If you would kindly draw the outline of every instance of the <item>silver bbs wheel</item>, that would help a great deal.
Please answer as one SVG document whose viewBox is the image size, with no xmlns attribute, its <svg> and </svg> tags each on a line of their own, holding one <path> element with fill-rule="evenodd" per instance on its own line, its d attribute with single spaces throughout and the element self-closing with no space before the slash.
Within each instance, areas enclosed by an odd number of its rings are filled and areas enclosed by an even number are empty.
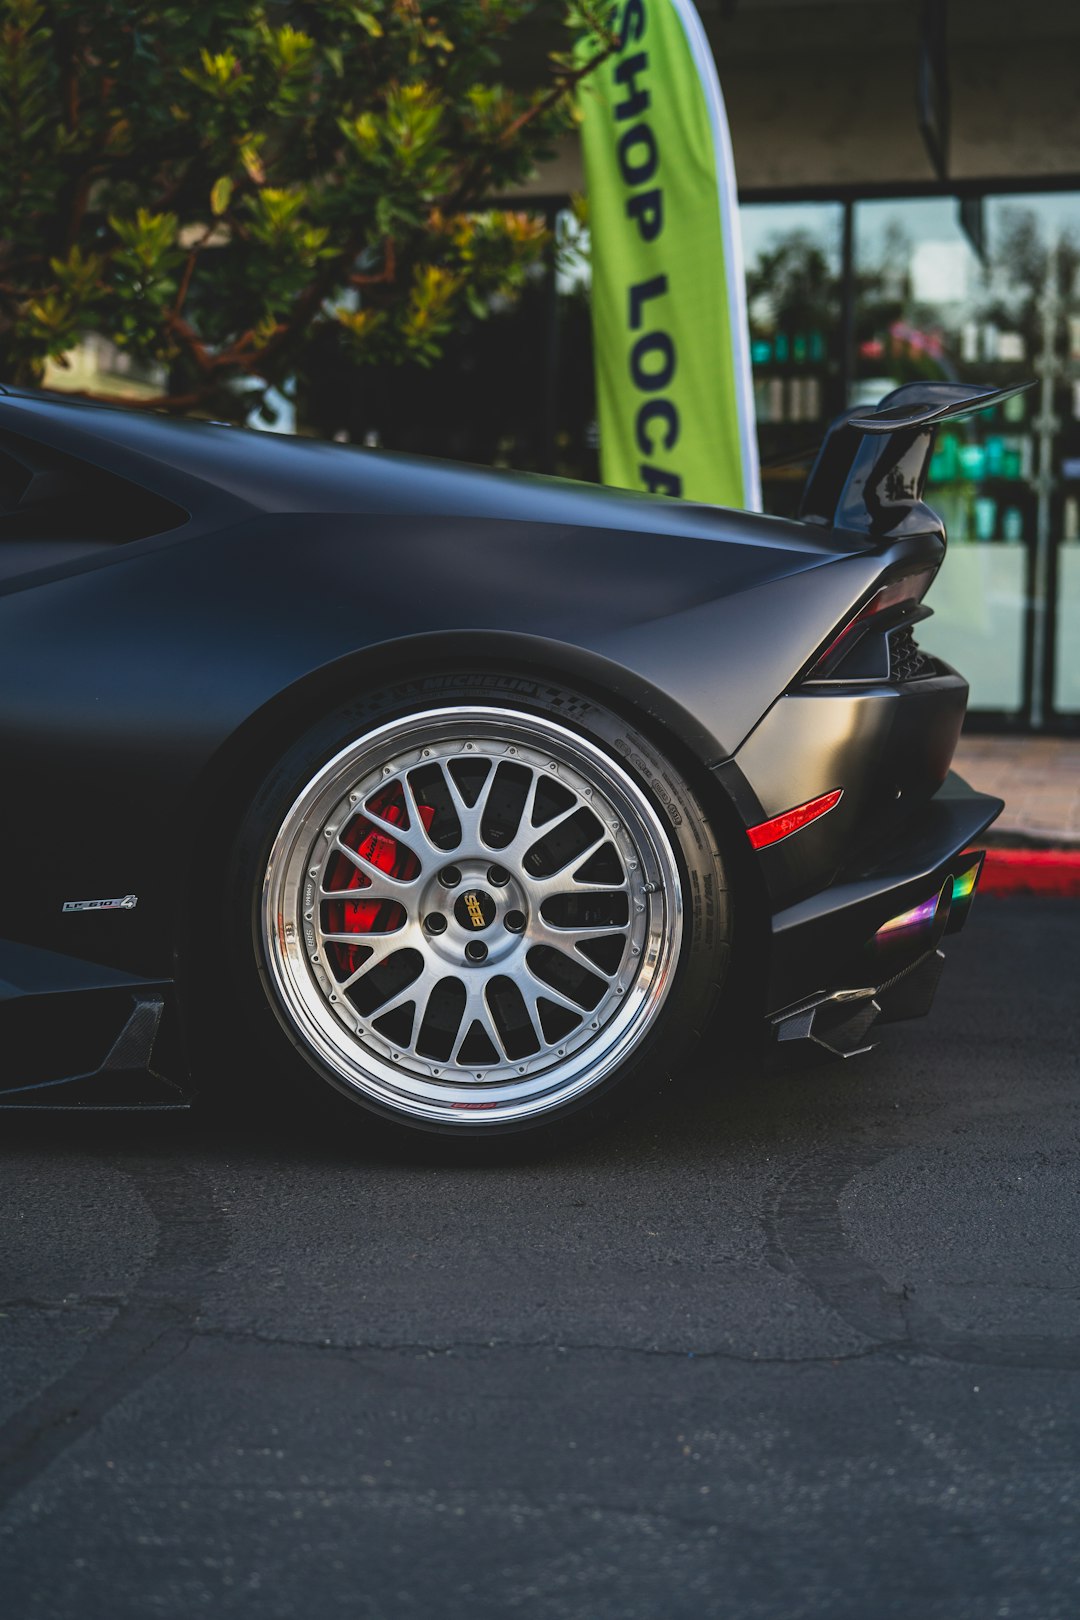
<svg viewBox="0 0 1080 1620">
<path fill-rule="evenodd" d="M 671 985 L 684 927 L 679 871 L 665 826 L 636 782 L 600 747 L 548 717 L 494 707 L 460 706 L 425 711 L 385 724 L 341 751 L 320 769 L 292 804 L 273 843 L 262 889 L 258 925 L 274 991 L 294 1035 L 336 1082 L 414 1120 L 475 1125 L 540 1116 L 595 1087 L 628 1060 L 654 1022 Z"/>
</svg>

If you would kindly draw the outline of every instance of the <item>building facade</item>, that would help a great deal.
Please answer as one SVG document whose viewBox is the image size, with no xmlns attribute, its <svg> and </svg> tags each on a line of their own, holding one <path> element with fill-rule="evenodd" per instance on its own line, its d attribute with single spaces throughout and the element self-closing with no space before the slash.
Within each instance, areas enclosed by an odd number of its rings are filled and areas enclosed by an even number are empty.
<svg viewBox="0 0 1080 1620">
<path fill-rule="evenodd" d="M 833 413 L 920 377 L 1035 385 L 1002 409 L 940 435 L 929 497 L 947 519 L 952 553 L 933 591 L 935 646 L 971 675 L 973 714 L 998 729 L 1080 730 L 1080 73 L 1080 6 L 1069 0 L 850 0 L 698 0 L 725 92 L 740 194 L 765 508 L 793 511 L 811 450 Z M 537 183 L 535 199 L 552 208 L 584 188 L 579 152 L 570 141 Z"/>
</svg>

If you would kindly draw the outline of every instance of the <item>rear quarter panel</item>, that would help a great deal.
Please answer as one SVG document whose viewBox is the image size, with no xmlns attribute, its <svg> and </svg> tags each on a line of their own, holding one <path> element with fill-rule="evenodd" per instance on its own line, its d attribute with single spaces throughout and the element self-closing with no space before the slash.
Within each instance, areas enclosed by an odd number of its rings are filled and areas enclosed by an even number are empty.
<svg viewBox="0 0 1080 1620">
<path fill-rule="evenodd" d="M 583 680 L 671 732 L 706 766 L 729 756 L 882 568 L 881 554 L 752 544 L 485 517 L 264 514 L 215 532 L 120 548 L 107 565 L 75 569 L 0 595 L 0 727 L 4 764 L 0 827 L 6 870 L 0 935 L 151 976 L 169 974 L 181 902 L 217 914 L 211 874 L 191 869 L 207 788 L 238 738 L 261 714 L 272 715 L 281 751 L 321 708 L 403 670 L 491 660 Z M 63 914 L 65 900 L 138 894 L 134 912 Z M 227 848 L 233 828 L 221 826 L 219 844 Z"/>
</svg>

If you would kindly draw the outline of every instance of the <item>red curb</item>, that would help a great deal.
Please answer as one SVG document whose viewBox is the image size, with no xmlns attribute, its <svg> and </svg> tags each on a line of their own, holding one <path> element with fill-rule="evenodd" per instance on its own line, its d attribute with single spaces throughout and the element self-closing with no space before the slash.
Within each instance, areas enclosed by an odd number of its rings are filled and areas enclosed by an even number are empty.
<svg viewBox="0 0 1080 1620">
<path fill-rule="evenodd" d="M 987 853 L 978 889 L 978 894 L 989 895 L 1032 894 L 1080 898 L 1080 850 L 1008 849 L 991 848 Z"/>
</svg>

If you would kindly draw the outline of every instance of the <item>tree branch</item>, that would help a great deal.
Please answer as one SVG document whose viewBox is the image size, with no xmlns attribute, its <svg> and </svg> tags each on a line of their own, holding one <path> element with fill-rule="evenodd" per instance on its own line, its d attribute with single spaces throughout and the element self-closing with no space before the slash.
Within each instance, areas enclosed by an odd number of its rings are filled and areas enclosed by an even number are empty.
<svg viewBox="0 0 1080 1620">
<path fill-rule="evenodd" d="M 166 324 L 171 328 L 178 321 L 187 296 L 198 255 L 214 233 L 221 221 L 214 218 L 206 227 L 203 232 L 190 249 L 172 308 L 166 318 Z"/>
<path fill-rule="evenodd" d="M 322 269 L 296 298 L 291 316 L 260 351 L 260 358 L 265 361 L 277 355 L 304 326 L 335 287 L 351 273 L 351 268 L 363 246 L 363 235 L 357 234 L 333 260 L 326 261 Z"/>
<path fill-rule="evenodd" d="M 606 47 L 581 66 L 562 76 L 549 92 L 502 129 L 495 138 L 492 150 L 509 144 L 520 131 L 537 118 L 550 111 L 586 77 L 618 50 L 619 40 L 612 35 Z M 491 150 L 477 156 L 467 168 L 453 196 L 445 205 L 445 211 L 452 214 L 462 211 L 473 194 L 484 187 L 484 175 L 490 167 Z"/>
<path fill-rule="evenodd" d="M 613 38 L 606 48 L 580 67 L 567 74 L 541 98 L 501 131 L 498 139 L 500 144 L 507 144 L 525 127 L 536 118 L 551 110 L 584 79 L 612 55 L 618 49 L 619 41 Z"/>
<path fill-rule="evenodd" d="M 190 354 L 196 365 L 204 375 L 209 375 L 217 368 L 216 357 L 212 356 L 206 346 L 188 323 L 178 316 L 171 316 L 167 323 L 168 328 L 180 341 Z"/>
<path fill-rule="evenodd" d="M 392 238 L 386 238 L 383 269 L 378 273 L 370 275 L 352 274 L 349 278 L 350 285 L 357 287 L 392 284 L 396 276 L 396 255 L 395 244 Z"/>
</svg>

